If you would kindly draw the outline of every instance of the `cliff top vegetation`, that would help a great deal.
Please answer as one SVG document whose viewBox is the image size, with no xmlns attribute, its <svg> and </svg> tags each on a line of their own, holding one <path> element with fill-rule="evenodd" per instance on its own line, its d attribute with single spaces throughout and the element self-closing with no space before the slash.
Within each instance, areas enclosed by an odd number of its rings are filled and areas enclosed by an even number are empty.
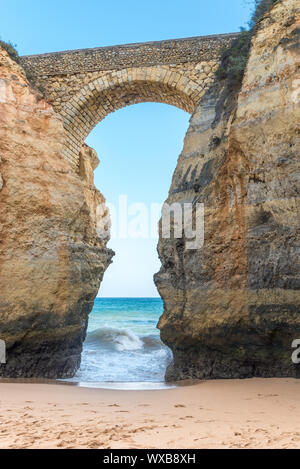
<svg viewBox="0 0 300 469">
<path fill-rule="evenodd" d="M 216 75 L 220 80 L 227 79 L 229 85 L 233 88 L 241 85 L 246 67 L 251 46 L 251 41 L 257 24 L 271 8 L 276 3 L 281 0 L 254 0 L 254 11 L 248 23 L 249 29 L 241 28 L 241 33 L 239 37 L 235 39 L 229 48 L 224 49 L 221 58 L 221 62 L 216 74 Z"/>
<path fill-rule="evenodd" d="M 19 60 L 19 55 L 15 44 L 14 44 L 9 41 L 7 42 L 0 39 L 0 48 L 4 49 L 14 61 L 18 62 Z"/>
</svg>

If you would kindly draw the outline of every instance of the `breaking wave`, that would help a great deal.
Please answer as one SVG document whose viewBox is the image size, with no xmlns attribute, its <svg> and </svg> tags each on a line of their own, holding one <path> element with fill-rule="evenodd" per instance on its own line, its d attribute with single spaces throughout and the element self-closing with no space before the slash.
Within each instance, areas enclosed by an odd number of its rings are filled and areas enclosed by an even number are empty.
<svg viewBox="0 0 300 469">
<path fill-rule="evenodd" d="M 116 350 L 121 351 L 137 350 L 143 348 L 143 343 L 138 336 L 131 331 L 125 329 L 121 329 L 110 327 L 103 327 L 93 331 L 89 333 L 86 340 L 91 343 L 106 346 L 110 346 L 115 348 Z"/>
<path fill-rule="evenodd" d="M 107 348 L 111 347 L 120 352 L 125 351 L 131 351 L 152 348 L 156 348 L 161 347 L 162 344 L 159 338 L 152 336 L 148 336 L 140 337 L 133 332 L 124 328 L 107 327 L 103 327 L 88 333 L 86 341 L 87 343 L 100 346 Z"/>
</svg>

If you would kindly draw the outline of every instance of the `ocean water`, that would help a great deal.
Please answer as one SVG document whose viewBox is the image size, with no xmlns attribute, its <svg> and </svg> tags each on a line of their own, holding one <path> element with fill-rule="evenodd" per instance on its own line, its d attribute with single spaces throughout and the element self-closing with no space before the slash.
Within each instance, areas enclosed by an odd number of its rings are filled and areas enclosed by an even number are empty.
<svg viewBox="0 0 300 469">
<path fill-rule="evenodd" d="M 72 381 L 84 383 L 123 383 L 152 383 L 155 389 L 155 383 L 163 382 L 165 370 L 172 357 L 170 349 L 161 342 L 156 324 L 163 311 L 163 304 L 161 298 L 97 298 L 90 316 L 86 339 L 84 343 L 81 366 Z"/>
</svg>

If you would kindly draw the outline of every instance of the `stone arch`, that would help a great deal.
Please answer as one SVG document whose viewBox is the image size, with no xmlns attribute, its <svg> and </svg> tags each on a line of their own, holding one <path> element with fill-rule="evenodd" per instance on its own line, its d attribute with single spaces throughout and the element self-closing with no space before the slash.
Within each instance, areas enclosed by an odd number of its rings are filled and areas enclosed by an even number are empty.
<svg viewBox="0 0 300 469">
<path fill-rule="evenodd" d="M 183 74 L 164 66 L 125 69 L 118 71 L 109 72 L 87 84 L 65 104 L 61 111 L 67 135 L 64 150 L 64 157 L 74 164 L 78 164 L 80 149 L 86 138 L 94 127 L 110 113 L 125 106 L 142 102 L 160 102 L 176 106 L 190 113 L 194 111 L 195 107 L 203 93 L 204 84 L 194 82 Z"/>
</svg>

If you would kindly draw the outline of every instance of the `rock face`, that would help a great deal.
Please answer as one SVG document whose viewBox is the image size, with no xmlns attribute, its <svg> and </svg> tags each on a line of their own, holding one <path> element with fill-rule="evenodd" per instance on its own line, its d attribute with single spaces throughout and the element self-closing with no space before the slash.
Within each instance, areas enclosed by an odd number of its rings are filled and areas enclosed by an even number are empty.
<svg viewBox="0 0 300 469">
<path fill-rule="evenodd" d="M 178 160 L 167 202 L 202 202 L 205 206 L 205 240 L 202 249 L 187 249 L 187 239 L 160 239 L 158 248 L 163 268 L 154 278 L 164 302 L 164 313 L 159 322 L 162 340 L 173 350 L 174 360 L 167 372 L 166 379 L 205 378 L 242 378 L 256 376 L 300 376 L 299 366 L 292 362 L 292 340 L 300 338 L 300 144 L 300 9 L 298 0 L 285 0 L 276 4 L 257 26 L 241 92 L 229 91 L 227 83 L 215 84 L 203 98 L 191 119 L 183 150 Z"/>
<path fill-rule="evenodd" d="M 96 153 L 85 145 L 82 149 L 78 174 L 61 156 L 64 139 L 64 130 L 60 119 L 49 105 L 30 87 L 22 70 L 4 51 L 0 50 L 0 299 L 0 338 L 6 342 L 7 352 L 7 363 L 0 366 L 0 376 L 19 377 L 40 377 L 55 378 L 72 376 L 79 366 L 82 344 L 85 337 L 88 318 L 103 275 L 112 258 L 113 252 L 105 247 L 109 236 L 103 197 L 95 188 L 93 182 L 93 170 L 98 163 Z M 101 211 L 96 209 L 101 203 Z"/>
</svg>

